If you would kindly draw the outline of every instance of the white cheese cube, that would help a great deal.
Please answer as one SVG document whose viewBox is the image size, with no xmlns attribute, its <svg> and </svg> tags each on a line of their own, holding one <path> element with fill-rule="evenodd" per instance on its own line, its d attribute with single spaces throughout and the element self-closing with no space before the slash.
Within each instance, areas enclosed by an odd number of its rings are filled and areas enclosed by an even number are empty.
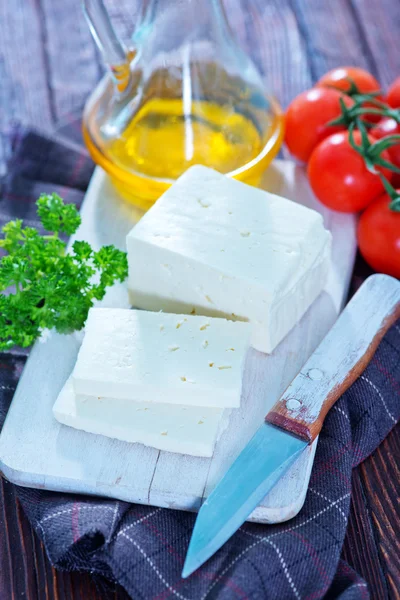
<svg viewBox="0 0 400 600">
<path fill-rule="evenodd" d="M 133 401 L 178 404 L 190 406 L 239 407 L 240 403 L 243 367 L 252 329 L 248 323 L 237 322 L 198 316 L 168 314 L 125 309 L 92 308 L 89 313 L 85 328 L 85 336 L 72 374 L 75 392 L 82 395 L 103 396 Z"/>
<path fill-rule="evenodd" d="M 142 309 L 219 316 L 247 321 L 253 324 L 252 346 L 261 351 L 270 353 L 302 316 L 324 287 L 330 266 L 331 234 L 324 228 L 321 215 L 317 212 L 280 197 L 231 179 L 205 167 L 196 166 L 189 169 L 155 204 L 131 231 L 127 237 L 129 268 L 129 292 L 132 305 Z"/>
<path fill-rule="evenodd" d="M 223 409 L 203 407 L 170 406 L 166 404 L 152 403 L 130 402 L 121 399 L 75 395 L 72 379 L 68 379 L 53 408 L 54 417 L 61 423 L 91 433 L 98 434 L 128 442 L 137 442 L 163 450 L 205 457 L 212 456 L 215 442 L 227 420 L 227 416 L 222 419 Z"/>
</svg>

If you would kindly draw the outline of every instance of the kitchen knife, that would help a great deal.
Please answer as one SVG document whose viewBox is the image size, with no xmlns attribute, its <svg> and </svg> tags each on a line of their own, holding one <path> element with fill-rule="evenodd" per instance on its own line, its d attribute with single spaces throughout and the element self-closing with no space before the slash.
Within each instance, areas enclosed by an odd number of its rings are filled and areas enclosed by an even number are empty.
<svg viewBox="0 0 400 600">
<path fill-rule="evenodd" d="M 317 437 L 322 427 L 325 417 L 336 401 L 361 374 L 371 359 L 380 341 L 389 328 L 400 316 L 400 284 L 396 279 L 383 275 L 373 275 L 367 279 L 345 308 L 327 335 L 268 414 L 264 422 L 201 507 L 195 524 L 181 577 L 187 577 L 211 557 L 235 532 L 245 521 L 254 509 L 311 442 Z"/>
</svg>

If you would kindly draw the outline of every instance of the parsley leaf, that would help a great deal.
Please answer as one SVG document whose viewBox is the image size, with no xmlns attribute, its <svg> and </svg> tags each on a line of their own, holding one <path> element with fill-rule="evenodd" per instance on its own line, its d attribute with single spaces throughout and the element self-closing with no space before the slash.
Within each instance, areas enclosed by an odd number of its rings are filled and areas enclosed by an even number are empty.
<svg viewBox="0 0 400 600">
<path fill-rule="evenodd" d="M 65 204 L 60 196 L 54 193 L 51 194 L 41 194 L 37 202 L 38 209 L 37 212 L 40 219 L 45 229 L 49 231 L 58 232 L 63 232 L 69 235 L 74 234 L 82 221 L 75 205 L 71 204 Z"/>
<path fill-rule="evenodd" d="M 107 288 L 117 281 L 122 281 L 128 276 L 127 254 L 111 246 L 105 246 L 96 253 L 86 241 L 74 241 L 71 252 L 66 255 L 66 243 L 59 238 L 59 233 L 74 234 L 82 221 L 75 205 L 65 204 L 58 194 L 41 194 L 37 202 L 38 214 L 43 226 L 50 234 L 42 236 L 35 228 L 24 227 L 21 220 L 12 221 L 3 226 L 0 246 L 6 254 L 0 260 L 0 326 L 0 350 L 7 350 L 16 345 L 28 348 L 46 329 L 55 329 L 60 333 L 68 333 L 83 328 L 89 310 L 95 301 L 103 298 Z"/>
</svg>

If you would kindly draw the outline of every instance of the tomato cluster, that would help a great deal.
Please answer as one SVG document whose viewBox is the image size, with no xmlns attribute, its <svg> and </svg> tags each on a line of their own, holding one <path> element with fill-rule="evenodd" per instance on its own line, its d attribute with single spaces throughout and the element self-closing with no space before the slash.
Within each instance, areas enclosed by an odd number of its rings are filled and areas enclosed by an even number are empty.
<svg viewBox="0 0 400 600">
<path fill-rule="evenodd" d="M 400 136 L 400 77 L 395 80 L 385 98 L 381 92 L 379 82 L 367 71 L 354 67 L 344 67 L 335 69 L 324 75 L 312 89 L 302 93 L 294 99 L 287 109 L 285 142 L 292 155 L 302 162 L 308 162 L 307 171 L 311 187 L 319 200 L 331 209 L 343 212 L 362 212 L 358 228 L 358 241 L 360 250 L 365 259 L 376 270 L 400 278 L 400 200 L 396 195 L 400 195 L 400 174 L 393 172 L 393 167 L 400 169 L 400 138 L 388 136 Z"/>
</svg>

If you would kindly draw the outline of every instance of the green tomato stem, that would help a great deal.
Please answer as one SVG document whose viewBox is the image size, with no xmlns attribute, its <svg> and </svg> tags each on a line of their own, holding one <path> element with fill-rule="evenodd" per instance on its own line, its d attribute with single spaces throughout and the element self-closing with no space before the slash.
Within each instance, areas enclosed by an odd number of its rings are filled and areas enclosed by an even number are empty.
<svg viewBox="0 0 400 600">
<path fill-rule="evenodd" d="M 389 207 L 392 211 L 396 212 L 400 212 L 400 195 L 387 179 L 382 173 L 378 173 L 386 192 L 391 200 Z"/>
</svg>

